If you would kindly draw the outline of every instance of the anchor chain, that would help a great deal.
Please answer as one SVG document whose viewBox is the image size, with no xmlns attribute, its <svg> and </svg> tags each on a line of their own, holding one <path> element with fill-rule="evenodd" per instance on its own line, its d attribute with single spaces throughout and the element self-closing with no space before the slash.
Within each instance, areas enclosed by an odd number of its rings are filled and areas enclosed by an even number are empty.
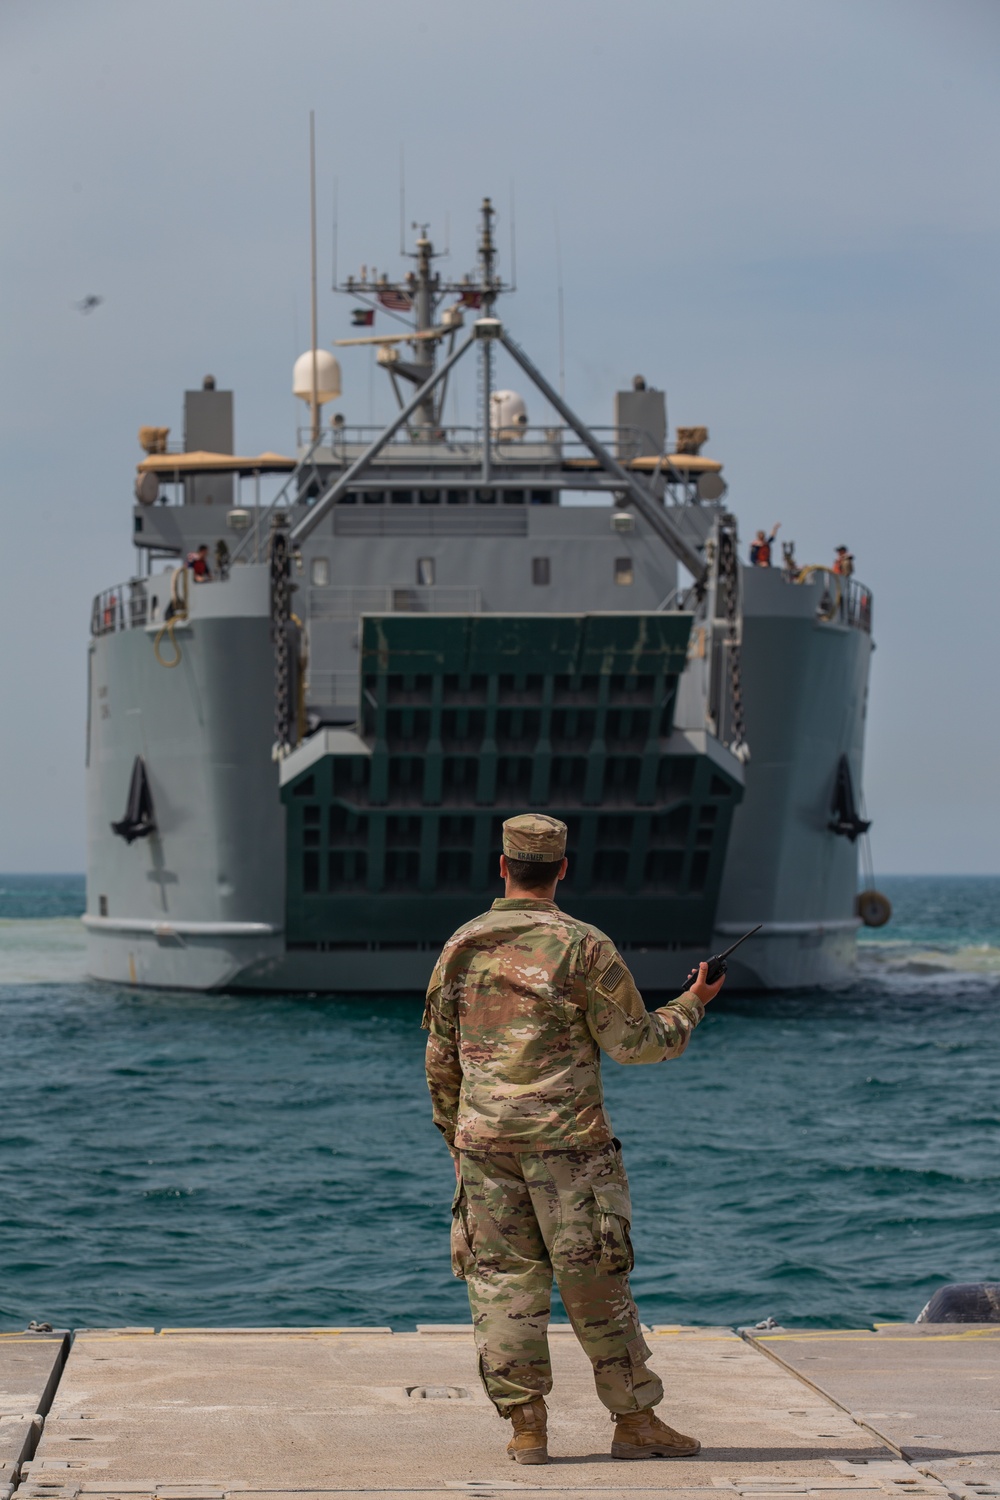
<svg viewBox="0 0 1000 1500">
<path fill-rule="evenodd" d="M 289 642 L 291 590 L 290 578 L 291 564 L 285 515 L 272 517 L 272 531 L 269 544 L 271 603 L 270 634 L 274 649 L 274 740 L 272 755 L 276 761 L 282 758 L 291 750 L 292 705 Z"/>
<path fill-rule="evenodd" d="M 747 742 L 742 692 L 741 659 L 741 632 L 736 524 L 731 517 L 725 522 L 718 527 L 718 574 L 722 589 L 728 630 L 726 647 L 728 656 L 731 718 L 731 750 L 741 762 L 746 763 L 751 756 Z"/>
</svg>

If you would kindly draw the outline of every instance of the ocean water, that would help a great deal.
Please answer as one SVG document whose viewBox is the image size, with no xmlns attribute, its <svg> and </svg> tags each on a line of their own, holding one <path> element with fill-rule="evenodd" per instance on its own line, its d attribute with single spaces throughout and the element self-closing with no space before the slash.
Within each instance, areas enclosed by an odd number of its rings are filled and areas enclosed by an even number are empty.
<svg viewBox="0 0 1000 1500">
<path fill-rule="evenodd" d="M 81 878 L 0 876 L 0 1015 L 4 1061 L 0 1137 L 0 1329 L 35 1318 L 59 1325 L 390 1324 L 467 1319 L 464 1287 L 450 1276 L 447 1238 L 452 1175 L 448 1155 L 429 1122 L 418 1002 L 142 994 L 84 980 Z M 857 980 L 839 991 L 716 1001 L 684 1058 L 655 1068 L 606 1067 L 607 1094 L 633 1185 L 637 1268 L 632 1282 L 646 1322 L 751 1323 L 770 1316 L 788 1324 L 846 1326 L 913 1318 L 934 1289 L 945 1280 L 1000 1279 L 1000 877 L 883 879 L 897 911 L 892 925 L 863 939 Z"/>
</svg>

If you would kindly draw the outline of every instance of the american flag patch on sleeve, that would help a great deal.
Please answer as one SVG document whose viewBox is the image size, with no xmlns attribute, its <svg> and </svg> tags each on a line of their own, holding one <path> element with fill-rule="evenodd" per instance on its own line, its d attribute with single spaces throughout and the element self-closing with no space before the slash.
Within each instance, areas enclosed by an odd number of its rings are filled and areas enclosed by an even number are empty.
<svg viewBox="0 0 1000 1500">
<path fill-rule="evenodd" d="M 607 993 L 612 993 L 626 976 L 627 970 L 618 958 L 614 958 L 598 977 L 598 987 Z"/>
</svg>

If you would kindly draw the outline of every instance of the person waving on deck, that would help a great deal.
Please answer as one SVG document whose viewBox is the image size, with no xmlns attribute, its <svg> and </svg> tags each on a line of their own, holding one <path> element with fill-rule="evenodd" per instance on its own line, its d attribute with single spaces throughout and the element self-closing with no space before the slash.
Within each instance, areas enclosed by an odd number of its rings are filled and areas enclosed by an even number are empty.
<svg viewBox="0 0 1000 1500">
<path fill-rule="evenodd" d="M 600 1066 L 601 1050 L 623 1063 L 655 1063 L 681 1054 L 723 981 L 708 985 L 704 963 L 677 1000 L 649 1013 L 615 945 L 599 930 L 562 912 L 553 899 L 566 870 L 566 824 L 546 815 L 528 814 L 504 822 L 500 871 L 506 890 L 488 912 L 461 927 L 445 945 L 430 980 L 423 1023 L 428 1032 L 426 1070 L 435 1120 L 453 1155 L 457 1180 L 452 1221 L 452 1271 L 467 1282 L 481 1377 L 494 1408 L 515 1428 L 507 1453 L 518 1463 L 547 1463 L 546 1404 L 552 1382 L 547 1333 L 554 1276 L 578 1340 L 593 1363 L 597 1394 L 616 1420 L 612 1457 L 629 1459 L 694 1456 L 701 1443 L 666 1426 L 652 1410 L 663 1399 L 663 1386 L 652 1369 L 628 1279 L 633 1263 L 629 1190 L 620 1150 L 604 1106 Z"/>
</svg>

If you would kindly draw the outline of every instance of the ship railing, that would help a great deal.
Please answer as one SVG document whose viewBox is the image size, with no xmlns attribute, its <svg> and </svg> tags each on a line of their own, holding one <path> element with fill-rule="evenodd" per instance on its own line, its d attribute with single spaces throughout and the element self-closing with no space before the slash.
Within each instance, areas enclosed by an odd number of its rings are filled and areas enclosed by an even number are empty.
<svg viewBox="0 0 1000 1500">
<path fill-rule="evenodd" d="M 687 612 L 695 607 L 698 597 L 698 589 L 696 584 L 674 587 L 655 607 L 655 612 L 671 612 L 676 611 Z"/>
<path fill-rule="evenodd" d="M 149 602 L 145 580 L 132 579 L 126 582 L 106 589 L 93 598 L 91 616 L 91 634 L 95 637 L 134 628 L 141 628 L 149 622 Z"/>
<path fill-rule="evenodd" d="M 553 461 L 591 456 L 590 451 L 570 428 L 562 425 L 502 429 L 491 431 L 490 450 L 499 462 L 536 461 L 541 453 Z M 482 426 L 452 424 L 435 427 L 401 428 L 384 447 L 379 462 L 383 463 L 406 453 L 442 452 L 451 458 L 477 460 L 482 456 Z M 348 464 L 382 432 L 381 426 L 354 424 L 334 424 L 325 428 L 318 442 L 320 462 Z M 656 439 L 642 429 L 628 426 L 595 426 L 590 430 L 624 462 L 642 455 L 657 455 Z M 299 428 L 296 436 L 301 449 L 312 444 L 311 428 Z"/>
<path fill-rule="evenodd" d="M 873 600 L 871 590 L 857 579 L 851 577 L 842 581 L 846 585 L 842 594 L 842 602 L 843 616 L 847 624 L 871 635 L 872 626 Z"/>
<path fill-rule="evenodd" d="M 790 573 L 785 571 L 786 581 L 793 584 L 817 583 L 822 586 L 816 609 L 817 619 L 825 623 L 845 625 L 868 634 L 872 633 L 873 599 L 871 588 L 852 576 L 844 576 L 823 565 L 810 565 Z"/>
<path fill-rule="evenodd" d="M 310 587 L 308 598 L 308 617 L 310 621 L 318 621 L 358 617 L 363 614 L 403 613 L 454 613 L 465 614 L 481 612 L 481 590 L 473 586 L 420 585 L 413 587 L 349 586 L 328 585 Z"/>
</svg>

